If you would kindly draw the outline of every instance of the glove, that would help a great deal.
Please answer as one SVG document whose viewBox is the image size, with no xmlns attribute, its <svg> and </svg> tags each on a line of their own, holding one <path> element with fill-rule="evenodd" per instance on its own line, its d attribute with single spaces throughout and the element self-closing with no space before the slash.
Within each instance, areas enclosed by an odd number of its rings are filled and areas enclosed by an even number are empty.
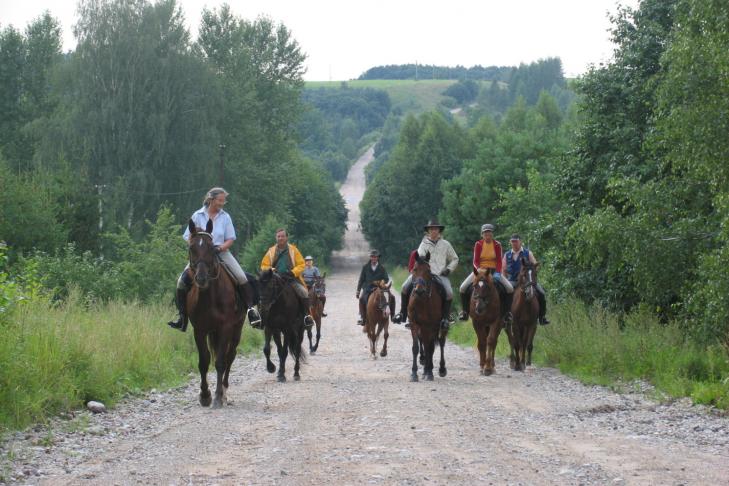
<svg viewBox="0 0 729 486">
<path fill-rule="evenodd" d="M 440 275 L 446 277 L 444 276 L 448 276 L 450 273 L 450 269 L 446 268 L 440 272 Z"/>
<path fill-rule="evenodd" d="M 220 254 L 222 250 L 220 246 L 219 245 L 215 245 L 214 247 L 214 251 L 216 254 Z"/>
</svg>

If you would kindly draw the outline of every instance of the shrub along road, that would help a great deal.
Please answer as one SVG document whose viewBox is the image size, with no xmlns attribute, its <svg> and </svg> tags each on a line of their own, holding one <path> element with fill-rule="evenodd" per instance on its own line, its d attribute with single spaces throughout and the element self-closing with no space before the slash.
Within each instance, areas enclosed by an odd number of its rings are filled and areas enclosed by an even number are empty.
<svg viewBox="0 0 729 486">
<path fill-rule="evenodd" d="M 530 368 L 524 373 L 511 372 L 501 360 L 493 377 L 479 376 L 476 351 L 448 344 L 446 351 L 448 376 L 431 382 L 409 383 L 411 341 L 407 330 L 392 324 L 388 358 L 370 359 L 366 337 L 355 323 L 357 308 L 354 294 L 360 265 L 366 261 L 367 246 L 358 230 L 358 202 L 364 190 L 363 168 L 373 155 L 371 149 L 353 168 L 341 190 L 350 209 L 346 248 L 334 256 L 334 272 L 328 279 L 328 313 L 319 350 L 302 369 L 302 382 L 277 383 L 274 375 L 267 374 L 262 356 L 240 359 L 234 364 L 229 396 L 233 403 L 220 410 L 202 409 L 197 403 L 197 375 L 186 386 L 128 401 L 104 415 L 77 414 L 75 418 L 14 436 L 4 446 L 5 480 L 41 484 L 423 484 L 505 484 L 725 484 L 729 475 L 729 420 L 683 401 L 666 404 L 655 403 L 642 393 L 618 394 L 601 387 L 587 387 L 548 368 Z"/>
</svg>

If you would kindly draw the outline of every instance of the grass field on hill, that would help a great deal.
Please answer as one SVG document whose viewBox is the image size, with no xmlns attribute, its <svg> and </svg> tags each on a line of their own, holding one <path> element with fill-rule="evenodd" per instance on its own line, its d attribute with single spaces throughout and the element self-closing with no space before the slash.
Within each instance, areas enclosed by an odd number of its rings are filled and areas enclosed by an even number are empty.
<svg viewBox="0 0 729 486">
<path fill-rule="evenodd" d="M 446 98 L 441 93 L 449 86 L 457 82 L 457 80 L 353 80 L 351 81 L 314 81 L 306 82 L 305 86 L 309 89 L 324 87 L 334 88 L 339 87 L 344 83 L 353 88 L 372 88 L 384 90 L 389 94 L 393 107 L 400 107 L 406 112 L 422 113 L 433 109 Z"/>
</svg>

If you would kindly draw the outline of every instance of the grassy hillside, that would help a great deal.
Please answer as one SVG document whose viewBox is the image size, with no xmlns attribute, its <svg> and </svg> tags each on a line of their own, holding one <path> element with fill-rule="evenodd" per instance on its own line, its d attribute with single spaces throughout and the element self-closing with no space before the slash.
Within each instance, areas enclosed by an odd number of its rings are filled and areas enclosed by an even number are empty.
<svg viewBox="0 0 729 486">
<path fill-rule="evenodd" d="M 444 98 L 441 93 L 449 86 L 458 81 L 454 80 L 354 80 L 345 82 L 349 86 L 355 88 L 372 88 L 384 90 L 389 94 L 394 107 L 401 107 L 405 112 L 421 113 L 434 109 Z M 340 87 L 344 81 L 310 81 L 305 84 L 306 88 L 333 87 Z"/>
</svg>

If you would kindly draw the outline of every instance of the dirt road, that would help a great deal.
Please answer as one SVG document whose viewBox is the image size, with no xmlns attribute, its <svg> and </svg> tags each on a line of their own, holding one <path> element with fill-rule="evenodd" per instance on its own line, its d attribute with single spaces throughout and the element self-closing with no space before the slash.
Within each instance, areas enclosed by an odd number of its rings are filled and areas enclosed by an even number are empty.
<svg viewBox="0 0 729 486">
<path fill-rule="evenodd" d="M 366 337 L 356 325 L 355 287 L 360 265 L 366 261 L 367 246 L 358 230 L 358 204 L 364 189 L 363 169 L 372 157 L 371 149 L 354 167 L 342 190 L 351 213 L 345 249 L 334 256 L 334 272 L 328 279 L 328 313 L 318 354 L 309 357 L 300 382 L 279 383 L 266 372 L 262 356 L 236 360 L 229 393 L 231 404 L 221 410 L 202 409 L 197 403 L 197 377 L 180 389 L 150 393 L 146 398 L 133 400 L 108 413 L 92 416 L 80 431 L 54 431 L 52 445 L 33 439 L 33 432 L 9 445 L 14 455 L 9 474 L 29 484 L 273 484 L 278 485 L 331 484 L 729 484 L 729 420 L 682 401 L 664 405 L 647 399 L 643 393 L 617 394 L 600 387 L 586 387 L 550 369 L 532 368 L 523 373 L 513 373 L 499 360 L 495 376 L 479 376 L 475 351 L 448 345 L 446 354 L 449 376 L 430 382 L 409 383 L 411 338 L 404 328 L 392 324 L 388 358 L 370 359 Z"/>
</svg>

